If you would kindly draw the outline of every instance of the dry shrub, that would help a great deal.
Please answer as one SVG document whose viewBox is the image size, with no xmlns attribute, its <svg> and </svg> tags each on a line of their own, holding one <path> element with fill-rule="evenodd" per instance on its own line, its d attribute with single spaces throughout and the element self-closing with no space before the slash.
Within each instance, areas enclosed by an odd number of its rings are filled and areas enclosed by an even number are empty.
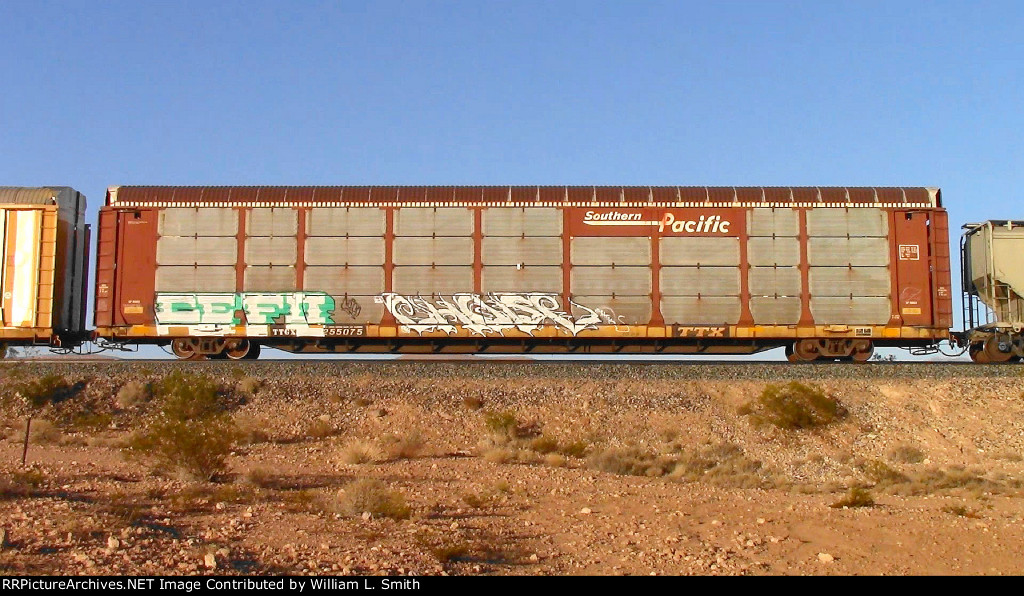
<svg viewBox="0 0 1024 596">
<path fill-rule="evenodd" d="M 503 437 L 512 440 L 530 439 L 541 436 L 541 425 L 536 422 L 520 422 L 512 411 L 503 412 L 485 412 L 484 417 L 485 426 L 493 437 Z"/>
<path fill-rule="evenodd" d="M 765 487 L 771 484 L 760 461 L 748 458 L 740 447 L 727 443 L 707 445 L 693 451 L 684 451 L 679 454 L 675 467 L 671 474 L 672 479 L 705 482 L 716 486 L 740 488 L 754 488 Z"/>
<path fill-rule="evenodd" d="M 587 462 L 588 467 L 617 475 L 648 476 L 662 476 L 672 471 L 675 466 L 675 460 L 672 456 L 662 455 L 640 448 L 631 446 L 627 447 L 608 448 L 591 455 Z"/>
<path fill-rule="evenodd" d="M 312 421 L 306 428 L 304 434 L 307 438 L 311 438 L 317 440 L 328 438 L 341 432 L 335 425 L 331 423 L 328 417 L 324 416 Z"/>
<path fill-rule="evenodd" d="M 236 392 L 242 395 L 250 398 L 255 396 L 262 384 L 260 380 L 250 377 L 245 377 L 236 382 Z"/>
<path fill-rule="evenodd" d="M 149 426 L 146 430 L 131 437 L 125 447 L 127 454 L 150 460 L 158 472 L 175 471 L 189 479 L 205 481 L 213 480 L 227 471 L 227 458 L 239 436 L 230 418 L 225 414 L 189 421 L 163 419 Z"/>
<path fill-rule="evenodd" d="M 875 501 L 869 492 L 863 488 L 853 487 L 844 498 L 830 505 L 831 508 L 847 508 L 870 507 L 875 505 Z"/>
<path fill-rule="evenodd" d="M 339 513 L 349 516 L 359 516 L 367 513 L 374 517 L 384 517 L 399 520 L 407 519 L 411 513 L 411 509 L 406 503 L 404 496 L 399 491 L 389 490 L 381 481 L 374 479 L 360 479 L 348 485 L 340 495 L 337 502 L 337 509 Z"/>
<path fill-rule="evenodd" d="M 489 496 L 486 494 L 465 493 L 462 497 L 462 501 L 468 506 L 475 509 L 485 506 L 489 500 Z"/>
<path fill-rule="evenodd" d="M 346 464 L 355 465 L 378 462 L 384 459 L 383 455 L 379 447 L 374 443 L 370 441 L 359 439 L 353 439 L 346 443 L 340 450 L 338 454 L 338 458 L 341 462 Z"/>
<path fill-rule="evenodd" d="M 57 445 L 62 443 L 63 439 L 63 434 L 61 430 L 50 421 L 42 418 L 32 419 L 29 430 L 30 434 L 29 440 L 31 444 L 42 445 Z M 25 438 L 25 425 L 21 424 L 11 438 L 15 441 L 19 442 L 23 442 Z"/>
<path fill-rule="evenodd" d="M 514 461 L 516 456 L 515 452 L 508 449 L 506 449 L 495 447 L 483 451 L 482 456 L 485 461 L 497 464 L 502 464 Z"/>
<path fill-rule="evenodd" d="M 942 507 L 941 511 L 962 517 L 977 519 L 981 517 L 980 514 L 962 505 L 955 505 L 951 506 L 946 506 Z"/>
<path fill-rule="evenodd" d="M 584 440 L 576 440 L 562 445 L 559 451 L 566 456 L 578 458 L 586 457 L 591 448 L 591 444 Z"/>
<path fill-rule="evenodd" d="M 662 454 L 635 447 L 608 448 L 594 454 L 586 461 L 589 467 L 614 474 L 655 477 L 668 476 L 674 480 L 686 482 L 700 481 L 718 486 L 743 488 L 764 487 L 771 484 L 764 471 L 761 462 L 747 458 L 741 448 L 731 444 L 724 443 L 707 445 L 698 449 L 674 454 Z"/>
<path fill-rule="evenodd" d="M 205 375 L 192 376 L 174 371 L 155 386 L 155 394 L 162 402 L 161 414 L 144 429 L 131 437 L 124 448 L 128 457 L 138 457 L 152 462 L 157 471 L 174 471 L 190 479 L 210 481 L 227 471 L 227 458 L 240 436 L 234 422 L 226 412 L 226 405 L 219 384 Z"/>
<path fill-rule="evenodd" d="M 245 478 L 246 483 L 261 488 L 277 488 L 279 484 L 279 477 L 267 468 L 258 467 L 250 470 L 246 473 Z"/>
<path fill-rule="evenodd" d="M 122 386 L 118 391 L 115 400 L 116 407 L 121 410 L 127 410 L 140 405 L 148 401 L 152 398 L 152 387 L 150 383 L 144 383 L 137 381 L 130 381 Z"/>
<path fill-rule="evenodd" d="M 109 428 L 113 421 L 113 417 L 110 413 L 101 412 L 87 411 L 75 415 L 71 421 L 71 425 L 73 429 L 83 431 L 90 431 L 94 432 L 104 430 Z"/>
<path fill-rule="evenodd" d="M 744 407 L 740 414 L 747 414 L 755 425 L 769 424 L 785 430 L 799 430 L 820 427 L 845 418 L 848 414 L 847 410 L 835 399 L 824 394 L 820 388 L 793 381 L 784 386 L 769 384 L 757 399 Z"/>
<path fill-rule="evenodd" d="M 403 435 L 386 435 L 382 440 L 384 447 L 384 451 L 389 459 L 410 459 L 418 457 L 423 453 L 426 441 L 421 431 L 414 429 Z"/>
<path fill-rule="evenodd" d="M 267 429 L 270 425 L 266 419 L 246 414 L 237 414 L 234 418 L 237 431 L 238 440 L 240 444 L 251 445 L 261 443 L 271 442 L 272 438 Z"/>
<path fill-rule="evenodd" d="M 1021 454 L 1015 451 L 1007 450 L 1003 450 L 992 453 L 992 458 L 999 460 L 1011 462 L 1021 462 L 1024 458 Z"/>
<path fill-rule="evenodd" d="M 13 499 L 31 497 L 44 484 L 46 479 L 44 474 L 37 470 L 28 470 L 24 471 L 18 471 L 0 476 L 0 499 Z"/>
<path fill-rule="evenodd" d="M 549 453 L 544 456 L 544 463 L 549 466 L 554 467 L 564 467 L 567 463 L 566 457 L 558 453 Z"/>
<path fill-rule="evenodd" d="M 515 430 L 518 424 L 517 420 L 513 412 L 484 412 L 484 422 L 486 427 L 490 434 L 510 438 L 515 438 Z"/>
<path fill-rule="evenodd" d="M 540 454 L 550 454 L 559 451 L 559 445 L 557 440 L 547 435 L 543 435 L 530 441 L 529 446 L 530 449 Z"/>
<path fill-rule="evenodd" d="M 926 458 L 925 453 L 918 448 L 911 445 L 903 444 L 896 446 L 889 451 L 887 455 L 890 461 L 895 463 L 912 464 L 922 463 Z"/>
<path fill-rule="evenodd" d="M 957 467 L 942 469 L 929 469 L 913 474 L 907 482 L 895 488 L 900 494 L 919 495 L 931 494 L 940 492 L 961 490 L 994 493 L 1018 493 L 1022 485 L 1018 479 L 1008 479 L 1004 482 L 997 482 L 970 471 Z"/>
<path fill-rule="evenodd" d="M 894 469 L 882 461 L 873 459 L 863 461 L 858 466 L 869 480 L 877 485 L 886 486 L 907 482 L 910 479 L 906 475 Z"/>
</svg>

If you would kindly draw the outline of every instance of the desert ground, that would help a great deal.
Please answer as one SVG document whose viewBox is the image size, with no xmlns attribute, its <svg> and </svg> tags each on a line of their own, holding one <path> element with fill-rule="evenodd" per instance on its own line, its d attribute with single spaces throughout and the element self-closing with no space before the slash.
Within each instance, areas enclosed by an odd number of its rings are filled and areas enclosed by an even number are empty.
<svg viewBox="0 0 1024 596">
<path fill-rule="evenodd" d="M 1020 574 L 1024 567 L 1024 367 L 881 363 L 864 365 L 367 362 L 118 362 L 0 363 L 0 575 L 53 574 L 651 575 Z M 21 464 L 26 418 L 33 416 L 25 467 Z"/>
</svg>

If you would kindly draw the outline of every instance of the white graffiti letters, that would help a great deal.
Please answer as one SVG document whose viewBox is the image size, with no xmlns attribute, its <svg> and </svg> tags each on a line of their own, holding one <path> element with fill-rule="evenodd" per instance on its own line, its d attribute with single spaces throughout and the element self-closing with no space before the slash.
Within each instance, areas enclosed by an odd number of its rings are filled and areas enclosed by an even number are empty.
<svg viewBox="0 0 1024 596">
<path fill-rule="evenodd" d="M 405 296 L 394 293 L 381 294 L 381 300 L 399 324 L 420 333 L 438 331 L 455 334 L 459 325 L 478 335 L 495 334 L 503 335 L 506 331 L 514 329 L 531 334 L 546 325 L 552 325 L 575 335 L 585 329 L 594 329 L 603 320 L 595 310 L 571 301 L 569 312 L 562 308 L 558 293 L 490 293 L 482 295 L 473 293 L 459 293 L 449 296 L 435 297 Z M 578 316 L 571 314 L 572 307 L 583 313 Z"/>
</svg>

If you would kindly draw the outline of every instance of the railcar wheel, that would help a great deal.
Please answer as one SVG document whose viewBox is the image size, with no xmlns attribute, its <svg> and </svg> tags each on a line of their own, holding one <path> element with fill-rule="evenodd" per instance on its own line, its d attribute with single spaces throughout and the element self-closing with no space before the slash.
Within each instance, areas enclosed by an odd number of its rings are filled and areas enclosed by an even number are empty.
<svg viewBox="0 0 1024 596">
<path fill-rule="evenodd" d="M 973 362 L 980 364 L 986 364 L 990 362 L 983 348 L 982 344 L 978 343 L 974 344 L 971 344 L 969 348 L 969 354 Z"/>
<path fill-rule="evenodd" d="M 817 360 L 821 355 L 818 349 L 817 342 L 810 340 L 797 341 L 794 347 L 794 353 L 797 358 L 797 362 L 811 362 Z"/>
<path fill-rule="evenodd" d="M 258 344 L 253 343 L 248 340 L 243 339 L 229 341 L 225 349 L 224 353 L 228 359 L 234 360 L 251 359 L 258 357 L 259 352 L 259 348 Z M 254 351 L 256 356 L 251 355 Z"/>
<path fill-rule="evenodd" d="M 850 356 L 855 363 L 864 363 L 870 360 L 874 353 L 874 348 L 873 343 L 867 342 L 867 347 L 859 350 L 855 349 Z"/>
<path fill-rule="evenodd" d="M 172 341 L 171 348 L 173 354 L 180 359 L 185 360 L 204 360 L 205 356 L 197 352 L 193 343 L 188 338 L 180 338 Z"/>
<path fill-rule="evenodd" d="M 261 353 L 261 345 L 257 343 L 251 343 L 250 348 L 248 353 L 245 357 L 245 359 L 250 360 L 254 360 L 259 358 Z"/>
<path fill-rule="evenodd" d="M 996 363 L 1004 363 L 1010 361 L 1013 355 L 1012 351 L 1003 352 L 999 347 L 1000 343 L 998 338 L 995 336 L 990 336 L 985 342 L 982 350 L 989 362 Z"/>
</svg>

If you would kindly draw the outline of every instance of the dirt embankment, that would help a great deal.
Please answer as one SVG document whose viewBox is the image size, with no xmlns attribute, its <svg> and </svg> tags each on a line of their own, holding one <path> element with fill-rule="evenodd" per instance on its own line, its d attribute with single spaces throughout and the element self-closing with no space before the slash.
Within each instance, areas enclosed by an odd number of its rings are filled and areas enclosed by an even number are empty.
<svg viewBox="0 0 1024 596">
<path fill-rule="evenodd" d="M 166 363 L 4 364 L 0 371 L 0 539 L 0 573 L 129 573 L 576 574 L 732 574 L 1019 573 L 1024 552 L 1024 380 L 1018 368 L 932 365 L 815 366 L 366 363 L 317 363 L 205 363 L 195 366 Z M 216 414 L 235 439 L 212 483 L 149 452 L 129 458 L 123 446 L 170 415 L 160 381 L 174 370 L 209 375 L 221 390 Z M 839 407 L 821 427 L 789 429 L 767 422 L 760 399 L 768 385 L 799 381 Z M 21 468 L 21 434 L 28 408 L 19 389 L 51 373 L 72 387 L 35 417 L 28 469 Z M 196 418 L 189 422 L 197 437 L 205 427 Z"/>
</svg>

